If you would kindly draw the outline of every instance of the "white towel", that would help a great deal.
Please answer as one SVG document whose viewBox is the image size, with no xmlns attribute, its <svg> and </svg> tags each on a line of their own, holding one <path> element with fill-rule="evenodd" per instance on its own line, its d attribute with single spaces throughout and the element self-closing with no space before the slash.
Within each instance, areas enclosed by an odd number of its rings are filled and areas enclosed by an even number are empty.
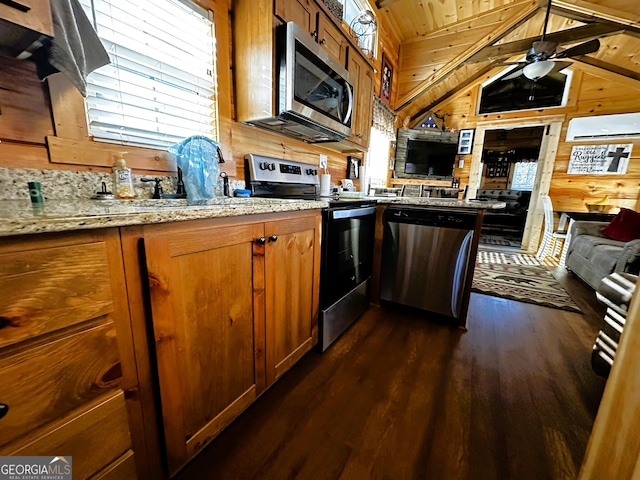
<svg viewBox="0 0 640 480">
<path fill-rule="evenodd" d="M 65 74 L 74 86 L 80 91 L 82 95 L 86 97 L 86 76 L 94 70 L 111 62 L 105 49 L 78 1 L 79 0 L 51 0 L 54 38 L 50 41 L 43 42 L 43 47 L 33 54 L 39 76 L 42 81 L 48 76 L 59 71 Z"/>
</svg>

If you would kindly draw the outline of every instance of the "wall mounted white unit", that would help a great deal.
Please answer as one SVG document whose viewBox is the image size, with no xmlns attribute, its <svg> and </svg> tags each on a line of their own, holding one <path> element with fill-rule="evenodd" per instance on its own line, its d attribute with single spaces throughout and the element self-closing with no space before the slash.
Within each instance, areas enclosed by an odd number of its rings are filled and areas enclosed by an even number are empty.
<svg viewBox="0 0 640 480">
<path fill-rule="evenodd" d="M 628 113 L 624 114 L 605 115 L 576 118 L 570 120 L 567 132 L 566 141 L 613 139 L 640 137 L 640 113 Z"/>
</svg>

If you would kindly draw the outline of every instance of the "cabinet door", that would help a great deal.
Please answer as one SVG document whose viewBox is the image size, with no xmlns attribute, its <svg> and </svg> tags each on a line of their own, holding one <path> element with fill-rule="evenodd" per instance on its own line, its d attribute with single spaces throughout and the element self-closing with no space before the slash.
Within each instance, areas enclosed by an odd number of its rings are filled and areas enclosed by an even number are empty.
<svg viewBox="0 0 640 480">
<path fill-rule="evenodd" d="M 287 22 L 292 21 L 302 28 L 309 32 L 313 36 L 317 38 L 317 18 L 319 10 L 313 0 L 276 0 L 275 12 L 283 21 Z"/>
<path fill-rule="evenodd" d="M 20 1 L 4 2 L 0 3 L 0 19 L 36 32 L 53 37 L 53 27 L 49 0 L 18 0 Z"/>
<path fill-rule="evenodd" d="M 346 61 L 347 41 L 343 34 L 331 21 L 327 16 L 322 13 L 318 13 L 318 43 L 326 49 L 335 59 L 339 61 L 342 66 L 346 66 Z"/>
<path fill-rule="evenodd" d="M 371 125 L 372 109 L 373 81 L 373 71 L 361 56 L 351 48 L 349 57 L 348 70 L 355 90 L 354 95 L 355 100 L 354 104 L 352 134 L 349 138 L 349 140 L 366 148 L 368 144 Z"/>
<path fill-rule="evenodd" d="M 172 475 L 202 448 L 253 401 L 264 388 L 264 346 L 263 339 L 264 246 L 253 240 L 264 235 L 262 223 L 229 227 L 171 230 L 144 238 L 159 380 L 163 422 L 169 470 Z"/>
<path fill-rule="evenodd" d="M 268 242 L 265 250 L 266 294 L 266 365 L 267 385 L 271 384 L 301 358 L 317 341 L 318 296 L 320 251 L 319 245 L 320 215 L 316 215 L 265 223 L 265 232 Z"/>
</svg>

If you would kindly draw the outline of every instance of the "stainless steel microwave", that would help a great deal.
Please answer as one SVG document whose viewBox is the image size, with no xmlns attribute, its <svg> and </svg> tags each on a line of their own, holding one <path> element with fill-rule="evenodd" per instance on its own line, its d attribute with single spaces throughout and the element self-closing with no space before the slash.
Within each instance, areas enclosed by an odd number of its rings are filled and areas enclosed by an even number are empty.
<svg viewBox="0 0 640 480">
<path fill-rule="evenodd" d="M 276 100 L 274 117 L 247 120 L 246 123 L 273 131 L 311 143 L 340 141 L 351 135 L 354 93 L 347 70 L 318 44 L 314 40 L 309 33 L 292 22 L 276 27 L 276 90 L 275 94 Z"/>
</svg>

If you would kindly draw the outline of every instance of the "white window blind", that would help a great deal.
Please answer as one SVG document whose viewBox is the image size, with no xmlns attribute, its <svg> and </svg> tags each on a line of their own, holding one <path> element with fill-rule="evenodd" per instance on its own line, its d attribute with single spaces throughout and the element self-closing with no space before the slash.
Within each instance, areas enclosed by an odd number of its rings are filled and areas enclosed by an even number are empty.
<svg viewBox="0 0 640 480">
<path fill-rule="evenodd" d="M 216 84 L 215 69 L 215 41 L 212 22 L 208 12 L 185 4 L 178 0 L 147 0 L 140 2 L 125 0 L 80 0 L 109 55 L 112 63 L 89 74 L 86 104 L 89 132 L 97 140 L 137 146 L 145 146 L 163 149 L 197 133 L 217 140 Z"/>
</svg>

